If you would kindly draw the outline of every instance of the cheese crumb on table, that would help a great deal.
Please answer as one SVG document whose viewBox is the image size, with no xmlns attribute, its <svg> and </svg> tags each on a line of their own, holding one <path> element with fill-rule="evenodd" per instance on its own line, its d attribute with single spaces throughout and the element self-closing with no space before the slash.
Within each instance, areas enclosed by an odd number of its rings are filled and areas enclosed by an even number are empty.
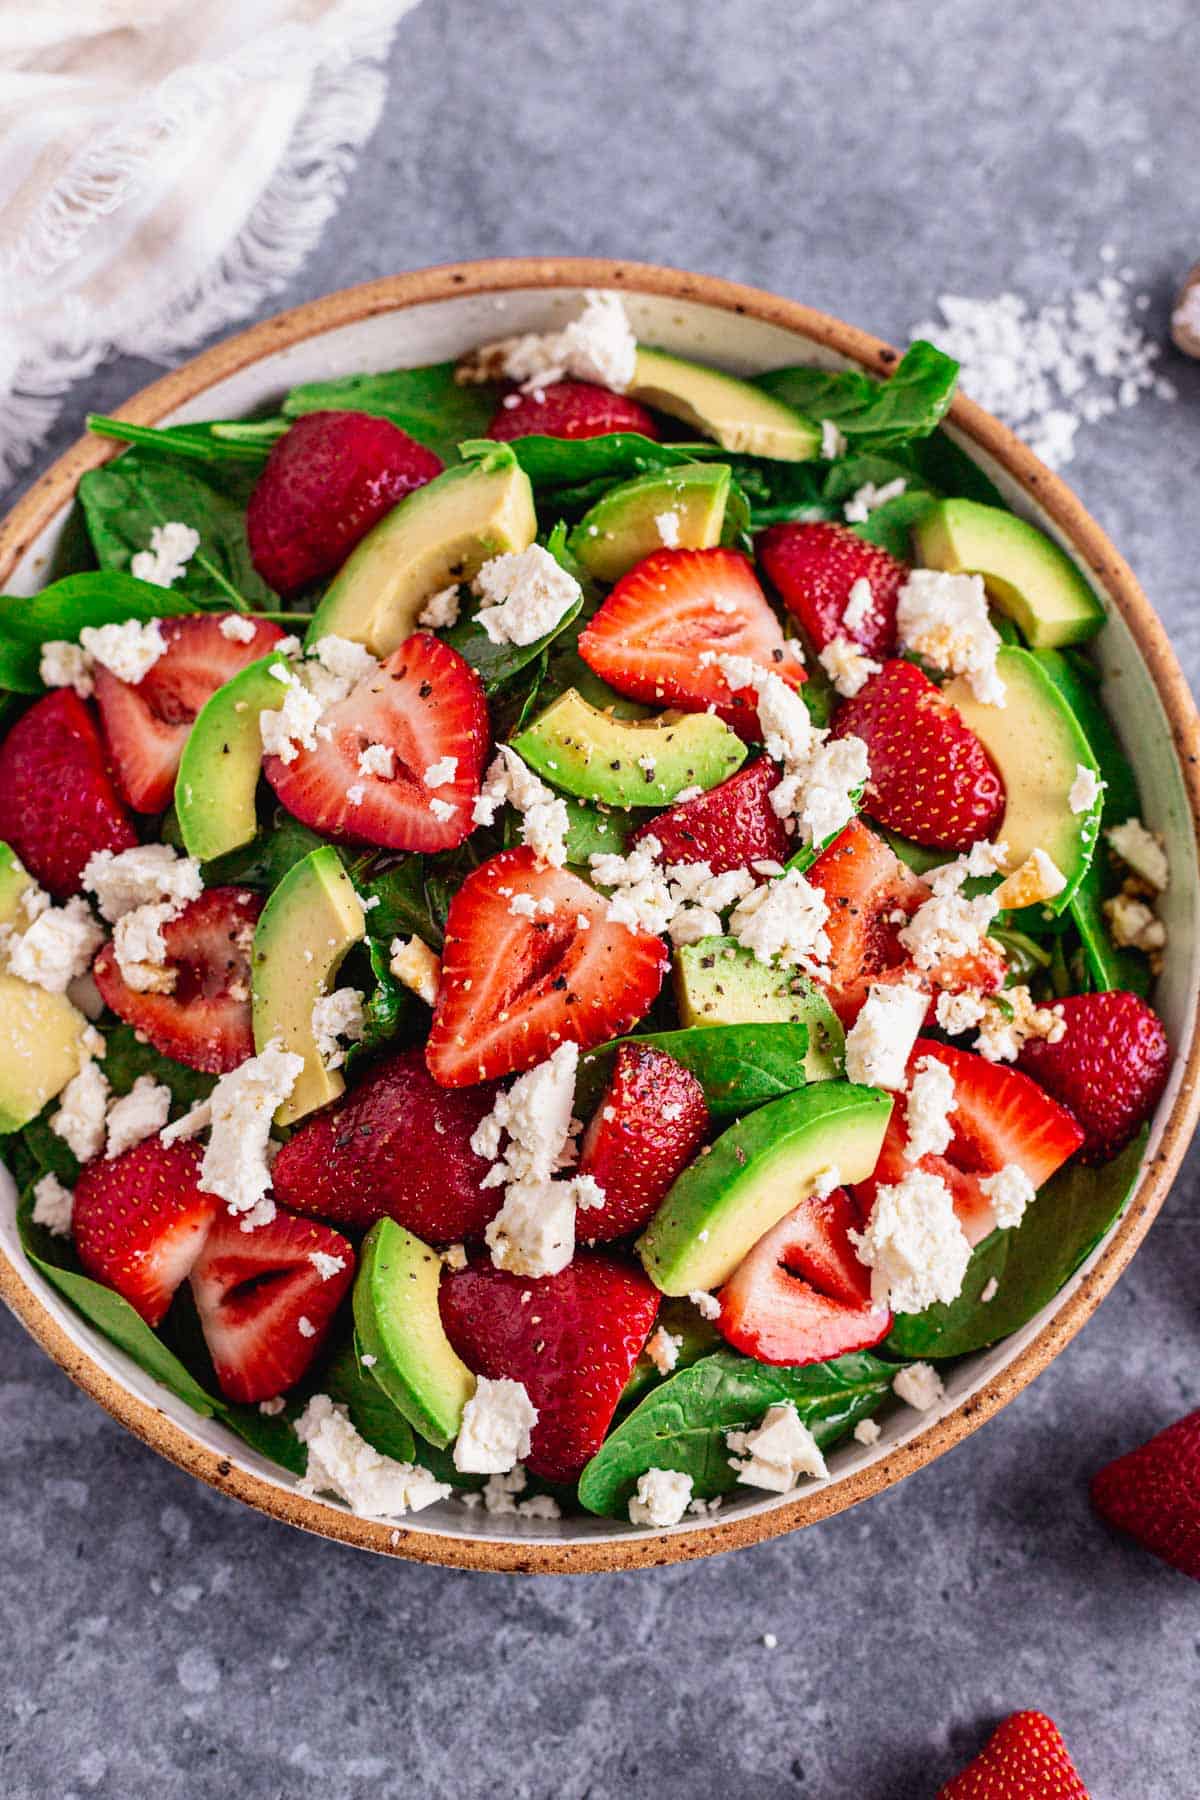
<svg viewBox="0 0 1200 1800">
<path fill-rule="evenodd" d="M 578 581 L 563 568 L 549 551 L 535 543 L 521 551 L 503 553 L 485 562 L 473 580 L 473 588 L 487 603 L 478 610 L 476 620 L 493 644 L 529 645 L 552 632 L 582 593 Z"/>
<path fill-rule="evenodd" d="M 867 999 L 845 1040 L 845 1063 L 847 1080 L 860 1085 L 897 1090 L 904 1087 L 907 1062 L 925 1019 L 929 997 L 923 990 L 899 982 L 890 984 L 876 983 L 869 988 Z"/>
<path fill-rule="evenodd" d="M 33 1189 L 32 1220 L 56 1237 L 69 1238 L 71 1231 L 74 1195 L 53 1173 L 47 1173 L 36 1182 Z"/>
<path fill-rule="evenodd" d="M 179 521 L 170 521 L 151 529 L 149 548 L 135 553 L 130 562 L 130 574 L 137 579 L 167 589 L 185 572 L 187 565 L 200 546 L 200 535 L 195 529 Z"/>
<path fill-rule="evenodd" d="M 1107 830 L 1106 836 L 1113 850 L 1132 872 L 1156 891 L 1165 891 L 1169 882 L 1169 865 L 1161 839 L 1146 828 L 1138 818 L 1131 818 Z"/>
<path fill-rule="evenodd" d="M 628 1513 L 631 1523 L 665 1529 L 680 1522 L 687 1510 L 692 1497 L 693 1477 L 682 1472 L 665 1470 L 652 1467 L 639 1476 L 635 1495 L 629 1501 Z"/>
<path fill-rule="evenodd" d="M 451 1485 L 435 1480 L 425 1468 L 386 1457 L 366 1442 L 351 1423 L 346 1407 L 335 1404 L 327 1394 L 313 1395 L 295 1424 L 296 1434 L 309 1450 L 306 1476 L 298 1483 L 298 1491 L 309 1495 L 332 1494 L 364 1517 L 391 1519 L 420 1510 L 450 1495 Z"/>
<path fill-rule="evenodd" d="M 149 1074 L 137 1078 L 128 1094 L 111 1102 L 107 1112 L 105 1158 L 110 1161 L 160 1131 L 169 1118 L 172 1099 L 170 1089 L 154 1080 Z"/>
<path fill-rule="evenodd" d="M 981 576 L 926 569 L 913 569 L 899 592 L 897 604 L 897 630 L 900 647 L 920 657 L 939 672 L 965 676 L 979 703 L 999 707 L 1005 705 L 1005 688 L 997 673 L 996 660 L 1002 641 L 989 619 L 984 585 Z"/>
<path fill-rule="evenodd" d="M 878 1185 L 868 1224 L 863 1232 L 849 1232 L 859 1260 L 871 1270 L 871 1301 L 896 1313 L 918 1313 L 935 1302 L 949 1303 L 960 1293 L 972 1250 L 956 1216 L 950 1191 L 939 1175 L 914 1166 L 898 1183 Z"/>
<path fill-rule="evenodd" d="M 892 1381 L 893 1392 L 908 1405 L 919 1411 L 929 1411 L 945 1397 L 944 1385 L 937 1371 L 927 1362 L 916 1362 L 899 1371 Z"/>
<path fill-rule="evenodd" d="M 538 1420 L 538 1409 L 534 1406 L 524 1385 L 516 1380 L 479 1377 L 472 1397 L 467 1401 L 453 1453 L 454 1466 L 463 1473 L 504 1474 L 530 1453 L 530 1433 Z"/>
<path fill-rule="evenodd" d="M 810 1429 L 801 1421 L 794 1405 L 789 1402 L 771 1406 L 755 1429 L 747 1431 L 732 1430 L 725 1433 L 726 1446 L 733 1453 L 728 1459 L 740 1483 L 780 1493 L 790 1492 L 803 1474 L 819 1479 L 828 1477 L 828 1470 L 821 1451 Z"/>
</svg>

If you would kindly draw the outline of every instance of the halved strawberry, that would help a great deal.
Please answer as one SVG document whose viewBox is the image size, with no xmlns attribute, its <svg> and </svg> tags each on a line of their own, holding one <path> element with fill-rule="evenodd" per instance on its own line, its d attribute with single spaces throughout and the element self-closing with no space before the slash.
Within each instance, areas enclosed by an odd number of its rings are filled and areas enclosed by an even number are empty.
<svg viewBox="0 0 1200 1800">
<path fill-rule="evenodd" d="M 1071 1110 L 1087 1134 L 1081 1159 L 1090 1164 L 1107 1162 L 1128 1142 L 1157 1106 L 1170 1071 L 1171 1051 L 1162 1022 L 1147 1003 L 1132 993 L 1117 990 L 1069 997 L 1059 1003 L 1067 1032 L 1056 1045 L 1044 1040 L 1027 1042 L 1021 1054 L 1019 1065 Z"/>
<path fill-rule="evenodd" d="M 786 861 L 793 849 L 785 827 L 770 805 L 769 795 L 780 779 L 779 767 L 763 755 L 697 798 L 674 805 L 633 832 L 633 840 L 653 834 L 663 846 L 663 861 L 670 863 L 708 862 L 715 874 L 746 867 L 756 860 Z"/>
<path fill-rule="evenodd" d="M 1093 1507 L 1110 1525 L 1131 1535 L 1141 1545 L 1192 1579 L 1200 1580 L 1200 1408 L 1162 1430 L 1154 1437 L 1105 1466 L 1092 1479 L 1090 1491 Z"/>
<path fill-rule="evenodd" d="M 578 1172 L 592 1175 L 605 1192 L 604 1205 L 578 1213 L 577 1230 L 584 1241 L 608 1241 L 640 1229 L 657 1209 L 677 1176 L 697 1156 L 709 1129 L 709 1114 L 702 1086 L 694 1074 L 664 1052 L 653 1047 L 631 1044 L 620 1047 L 602 1098 L 582 1140 Z"/>
<path fill-rule="evenodd" d="M 93 852 L 104 849 L 120 852 L 136 844 L 137 835 L 116 793 L 108 768 L 104 749 L 90 707 L 68 688 L 47 693 L 23 714 L 0 745 L 0 839 L 9 844 L 30 874 L 60 900 L 78 892 L 83 869 Z"/>
<path fill-rule="evenodd" d="M 333 573 L 368 530 L 406 494 L 429 481 L 443 470 L 440 458 L 386 419 L 354 411 L 325 410 L 299 417 L 273 448 L 249 501 L 246 518 L 247 538 L 254 566 L 269 586 L 285 596 Z"/>
<path fill-rule="evenodd" d="M 612 433 L 634 433 L 657 440 L 660 434 L 652 416 L 638 402 L 598 385 L 576 381 L 561 381 L 531 393 L 509 393 L 487 428 L 488 437 L 506 442 L 532 433 L 577 440 Z"/>
<path fill-rule="evenodd" d="M 503 1190 L 481 1186 L 490 1165 L 470 1149 L 470 1137 L 493 1103 L 495 1088 L 489 1084 L 457 1092 L 438 1085 L 430 1076 L 420 1049 L 413 1047 L 373 1065 L 349 1093 L 302 1125 L 279 1152 L 271 1171 L 274 1195 L 297 1213 L 322 1217 L 353 1228 L 365 1228 L 382 1216 L 390 1216 L 423 1240 L 443 1244 L 481 1233 L 502 1204 Z"/>
<path fill-rule="evenodd" d="M 643 702 L 695 711 L 712 709 L 742 736 L 753 737 L 758 729 L 754 694 L 749 689 L 734 694 L 719 667 L 701 660 L 705 655 L 741 655 L 797 684 L 804 679 L 804 669 L 785 652 L 783 634 L 746 557 L 730 548 L 662 550 L 651 554 L 621 578 L 579 637 L 579 653 L 592 669 L 620 693 Z"/>
<path fill-rule="evenodd" d="M 668 958 L 661 938 L 611 921 L 602 895 L 570 872 L 540 863 L 528 847 L 496 854 L 469 875 L 450 904 L 434 1020 L 426 1048 L 427 1064 L 436 1082 L 455 1088 L 528 1069 L 548 1057 L 560 1042 L 573 1041 L 585 1050 L 623 1034 L 649 1009 L 660 988 Z M 516 896 L 527 896 L 537 907 L 532 917 L 511 908 Z"/>
<path fill-rule="evenodd" d="M 110 1161 L 99 1158 L 85 1166 L 75 1187 L 72 1227 L 75 1248 L 86 1274 L 122 1295 L 150 1326 L 156 1326 L 166 1313 L 176 1289 L 191 1272 L 222 1204 L 216 1196 L 201 1191 L 198 1183 L 203 1152 L 193 1141 L 167 1146 L 153 1136 Z"/>
<path fill-rule="evenodd" d="M 251 1403 L 279 1396 L 301 1379 L 322 1346 L 340 1302 L 353 1281 L 356 1257 L 350 1241 L 325 1225 L 281 1211 L 268 1223 L 247 1231 L 223 1208 L 216 1218 L 190 1279 L 201 1326 L 222 1393 L 232 1402 Z"/>
<path fill-rule="evenodd" d="M 810 1195 L 755 1245 L 718 1293 L 721 1310 L 716 1326 L 730 1344 L 760 1362 L 787 1366 L 820 1362 L 876 1344 L 891 1330 L 891 1314 L 886 1308 L 872 1305 L 870 1271 L 857 1257 L 848 1233 L 864 1224 L 853 1198 L 840 1187 L 825 1196 Z"/>
<path fill-rule="evenodd" d="M 1023 1711 L 1011 1715 L 998 1726 L 978 1756 L 940 1790 L 935 1800 L 1088 1800 L 1088 1793 L 1073 1763 L 1063 1737 L 1052 1720 L 1039 1711 Z"/>
<path fill-rule="evenodd" d="M 141 813 L 161 812 L 170 801 L 183 747 L 195 717 L 214 692 L 243 668 L 267 654 L 284 635 L 278 626 L 262 619 L 245 619 L 254 632 L 250 640 L 231 639 L 220 630 L 221 620 L 232 615 L 200 614 L 161 619 L 158 626 L 169 647 L 137 685 L 121 680 L 101 665 L 94 670 L 95 695 L 118 789 L 127 803 Z"/>
<path fill-rule="evenodd" d="M 487 706 L 480 677 L 456 650 L 424 631 L 409 638 L 341 701 L 327 709 L 320 723 L 316 750 L 301 749 L 290 764 L 274 754 L 264 757 L 264 773 L 285 808 L 314 830 L 349 842 L 426 852 L 458 847 L 473 829 L 472 802 L 477 794 L 490 739 Z M 363 751 L 378 744 L 394 752 L 392 774 L 364 772 L 359 764 Z M 451 757 L 456 764 L 452 776 L 429 786 L 426 773 Z"/>
<path fill-rule="evenodd" d="M 232 1070 L 254 1053 L 250 996 L 251 949 L 255 926 L 263 904 L 261 895 L 240 887 L 209 888 L 160 928 L 166 951 L 165 969 L 175 977 L 170 992 L 139 991 L 123 979 L 111 941 L 98 953 L 92 974 L 107 1005 L 164 1055 L 206 1073 L 219 1074 Z"/>
<path fill-rule="evenodd" d="M 895 651 L 897 598 L 910 570 L 882 547 L 866 541 L 847 526 L 833 522 L 785 523 L 770 526 L 755 541 L 756 559 L 792 615 L 800 623 L 818 650 L 823 649 L 835 638 L 842 635 L 858 643 L 869 656 L 883 660 Z M 855 582 L 866 579 L 871 589 L 871 607 L 862 623 L 848 627 L 844 617 Z"/>
<path fill-rule="evenodd" d="M 538 1477 L 555 1482 L 569 1482 L 599 1448 L 635 1362 L 653 1326 L 660 1297 L 640 1267 L 605 1253 L 581 1251 L 561 1273 L 540 1279 L 522 1278 L 480 1260 L 442 1277 L 439 1296 L 442 1323 L 455 1351 L 478 1376 L 523 1382 L 538 1413 L 525 1466 Z"/>
<path fill-rule="evenodd" d="M 839 705 L 831 727 L 835 736 L 857 735 L 867 744 L 870 768 L 863 809 L 884 824 L 918 843 L 960 851 L 999 832 L 1005 809 L 1005 786 L 982 744 L 932 681 L 910 662 L 892 659 L 852 698 Z"/>
</svg>

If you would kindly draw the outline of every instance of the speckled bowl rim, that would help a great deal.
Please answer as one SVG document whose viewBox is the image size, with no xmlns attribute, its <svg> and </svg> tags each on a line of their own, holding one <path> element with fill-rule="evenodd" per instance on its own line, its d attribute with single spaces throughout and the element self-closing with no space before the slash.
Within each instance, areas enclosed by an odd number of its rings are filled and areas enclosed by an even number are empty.
<svg viewBox="0 0 1200 1800">
<path fill-rule="evenodd" d="M 534 1543 L 450 1535 L 428 1528 L 373 1522 L 281 1487 L 219 1456 L 103 1370 L 67 1336 L 6 1250 L 0 1250 L 0 1297 L 71 1379 L 141 1440 L 190 1474 L 279 1520 L 361 1548 L 452 1567 L 498 1572 L 579 1574 L 667 1565 L 745 1546 L 811 1524 L 884 1491 L 961 1442 L 1027 1386 L 1080 1330 L 1131 1260 L 1167 1193 L 1200 1113 L 1200 1022 L 1194 1013 L 1189 1041 L 1181 1048 L 1182 1074 L 1153 1158 L 1116 1230 L 1093 1266 L 1026 1347 L 988 1383 L 917 1435 L 874 1463 L 769 1511 L 722 1517 L 667 1535 Z M 120 417 L 150 425 L 243 367 L 310 337 L 390 312 L 459 296 L 560 287 L 622 289 L 706 306 L 796 332 L 873 373 L 887 375 L 899 359 L 895 348 L 820 311 L 745 285 L 656 265 L 598 258 L 500 258 L 443 265 L 362 284 L 297 307 L 229 338 L 139 391 L 121 410 Z M 1158 619 L 1128 565 L 1067 485 L 991 415 L 961 396 L 948 417 L 957 430 L 997 462 L 1053 520 L 1128 625 L 1170 722 L 1194 829 L 1200 819 L 1200 725 L 1189 689 Z M 0 585 L 72 496 L 81 474 L 113 457 L 120 445 L 84 436 L 50 466 L 0 525 Z"/>
</svg>

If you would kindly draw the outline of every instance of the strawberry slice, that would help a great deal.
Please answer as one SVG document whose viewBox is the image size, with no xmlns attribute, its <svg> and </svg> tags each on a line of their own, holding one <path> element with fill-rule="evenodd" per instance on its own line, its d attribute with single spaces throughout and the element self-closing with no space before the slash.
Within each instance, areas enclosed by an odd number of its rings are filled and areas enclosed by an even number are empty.
<svg viewBox="0 0 1200 1800">
<path fill-rule="evenodd" d="M 1005 786 L 983 745 L 932 681 L 908 661 L 892 660 L 855 695 L 838 708 L 831 728 L 835 736 L 856 735 L 867 743 L 870 771 L 864 810 L 887 826 L 918 843 L 960 851 L 997 833 L 1005 812 Z"/>
<path fill-rule="evenodd" d="M 182 750 L 195 717 L 213 692 L 250 663 L 267 654 L 284 635 L 279 627 L 263 619 L 245 619 L 254 635 L 245 642 L 224 635 L 220 620 L 238 615 L 194 615 L 160 620 L 159 628 L 169 647 L 137 685 L 122 681 L 101 665 L 94 669 L 95 696 L 118 790 L 129 806 L 142 813 L 162 812 L 171 799 Z"/>
<path fill-rule="evenodd" d="M 663 861 L 670 863 L 708 862 L 715 874 L 749 866 L 755 860 L 786 862 L 793 848 L 783 823 L 770 806 L 769 795 L 780 779 L 780 770 L 768 757 L 759 757 L 713 788 L 691 800 L 676 804 L 641 826 L 633 834 L 633 842 L 649 834 L 657 837 L 663 848 Z"/>
<path fill-rule="evenodd" d="M 358 682 L 347 697 L 323 713 L 316 750 L 300 749 L 290 764 L 273 754 L 264 757 L 263 771 L 284 807 L 309 827 L 344 841 L 427 853 L 459 846 L 473 829 L 472 803 L 477 793 L 491 735 L 482 680 L 457 651 L 429 633 L 416 633 L 397 648 L 375 671 Z M 364 772 L 359 766 L 363 751 L 378 744 L 393 751 L 392 773 Z M 426 772 L 449 757 L 455 759 L 454 774 L 432 786 L 425 781 Z"/>
<path fill-rule="evenodd" d="M 1019 1059 L 1020 1065 L 1075 1115 L 1086 1134 L 1081 1160 L 1090 1164 L 1104 1163 L 1118 1152 L 1152 1114 L 1164 1090 L 1171 1063 L 1171 1051 L 1162 1022 L 1143 999 L 1120 990 L 1069 997 L 1058 1004 L 1068 1029 L 1057 1045 L 1043 1040 L 1027 1042 Z"/>
<path fill-rule="evenodd" d="M 979 1755 L 939 1791 L 936 1800 L 1088 1800 L 1088 1794 L 1057 1727 L 1043 1712 L 1023 1711 L 1009 1716 L 994 1732 Z"/>
<path fill-rule="evenodd" d="M 49 692 L 23 714 L 0 745 L 0 839 L 9 844 L 30 874 L 60 900 L 78 891 L 86 862 L 97 850 L 125 851 L 137 842 L 136 833 L 119 799 L 107 767 L 104 748 L 90 708 L 70 689 Z"/>
<path fill-rule="evenodd" d="M 301 1379 L 322 1346 L 340 1302 L 352 1283 L 356 1257 L 348 1240 L 325 1225 L 278 1210 L 272 1221 L 248 1232 L 223 1208 L 216 1218 L 190 1279 L 200 1323 L 222 1393 L 232 1402 L 251 1403 L 279 1396 Z"/>
<path fill-rule="evenodd" d="M 420 1049 L 411 1047 L 374 1065 L 347 1095 L 302 1125 L 279 1152 L 271 1172 L 274 1192 L 291 1210 L 362 1230 L 379 1218 L 388 1215 L 425 1241 L 442 1244 L 481 1234 L 502 1203 L 503 1190 L 481 1186 L 490 1165 L 470 1149 L 470 1137 L 493 1103 L 495 1089 L 490 1084 L 456 1092 L 436 1084 L 430 1075 Z"/>
<path fill-rule="evenodd" d="M 93 965 L 93 977 L 107 1005 L 163 1054 L 194 1069 L 217 1075 L 229 1071 L 254 1054 L 250 997 L 251 950 L 255 926 L 263 904 L 261 895 L 240 887 L 218 887 L 207 890 L 161 927 L 169 991 L 140 991 L 128 985 L 122 975 L 112 942 L 104 946 Z"/>
<path fill-rule="evenodd" d="M 608 919 L 606 901 L 593 888 L 567 871 L 539 863 L 531 849 L 521 848 L 496 854 L 469 875 L 450 904 L 434 1020 L 426 1048 L 427 1064 L 436 1082 L 455 1088 L 528 1069 L 547 1058 L 562 1041 L 573 1041 L 586 1050 L 623 1034 L 648 1010 L 660 989 L 668 958 L 662 939 Z M 522 896 L 534 905 L 533 917 L 512 907 Z"/>
<path fill-rule="evenodd" d="M 1176 1569 L 1200 1581 L 1200 1410 L 1195 1410 L 1098 1472 L 1091 1483 L 1091 1501 L 1100 1516 Z"/>
<path fill-rule="evenodd" d="M 525 1466 L 535 1475 L 553 1482 L 570 1482 L 601 1445 L 622 1392 L 655 1321 L 660 1296 L 640 1268 L 606 1253 L 581 1251 L 558 1275 L 537 1279 L 522 1278 L 480 1261 L 443 1277 L 439 1294 L 441 1320 L 454 1350 L 478 1376 L 523 1382 L 538 1413 Z"/>
<path fill-rule="evenodd" d="M 789 523 L 773 525 L 756 537 L 755 550 L 759 565 L 818 650 L 825 648 L 835 637 L 844 636 L 859 644 L 868 655 L 880 660 L 895 654 L 897 596 L 910 570 L 881 547 L 866 541 L 845 525 L 829 522 Z M 867 580 L 871 589 L 871 607 L 862 622 L 847 626 L 844 616 L 856 581 Z"/>
<path fill-rule="evenodd" d="M 152 1328 L 163 1319 L 175 1292 L 195 1264 L 222 1203 L 215 1196 L 201 1191 L 198 1184 L 203 1152 L 194 1142 L 181 1142 L 165 1147 L 157 1137 L 149 1138 L 110 1161 L 96 1158 L 83 1169 L 76 1184 L 72 1221 L 75 1248 L 85 1272 L 126 1299 Z"/>
<path fill-rule="evenodd" d="M 618 1050 L 609 1082 L 580 1146 L 579 1172 L 592 1175 L 604 1190 L 604 1206 L 578 1213 L 579 1236 L 591 1242 L 612 1240 L 640 1229 L 657 1210 L 674 1180 L 699 1152 L 711 1122 L 702 1086 L 694 1074 L 666 1053 L 653 1047 L 628 1044 Z"/>
<path fill-rule="evenodd" d="M 354 411 L 325 410 L 308 414 L 298 419 L 274 446 L 249 500 L 246 519 L 247 538 L 254 567 L 273 590 L 286 596 L 333 573 L 370 528 L 405 495 L 438 475 L 444 466 L 438 456 L 386 419 Z"/>
<path fill-rule="evenodd" d="M 527 394 L 515 391 L 507 396 L 488 427 L 487 437 L 506 442 L 532 433 L 569 439 L 580 439 L 615 433 L 635 433 L 656 440 L 660 434 L 651 414 L 637 402 L 601 386 L 585 382 L 561 381 Z"/>
<path fill-rule="evenodd" d="M 839 1188 L 824 1196 L 811 1194 L 755 1245 L 719 1292 L 718 1330 L 735 1348 L 763 1363 L 797 1366 L 829 1359 L 877 1344 L 891 1330 L 891 1314 L 886 1308 L 872 1305 L 870 1272 L 857 1258 L 848 1233 L 864 1223 L 850 1194 Z"/>
<path fill-rule="evenodd" d="M 719 548 L 660 550 L 641 561 L 619 581 L 579 637 L 578 651 L 588 665 L 621 694 L 654 705 L 673 705 L 688 711 L 713 710 L 744 738 L 758 735 L 757 716 L 753 691 L 732 692 L 721 670 L 700 660 L 707 654 L 744 656 L 798 685 L 804 678 L 803 668 L 786 654 L 782 630 L 746 558 L 736 550 Z"/>
</svg>

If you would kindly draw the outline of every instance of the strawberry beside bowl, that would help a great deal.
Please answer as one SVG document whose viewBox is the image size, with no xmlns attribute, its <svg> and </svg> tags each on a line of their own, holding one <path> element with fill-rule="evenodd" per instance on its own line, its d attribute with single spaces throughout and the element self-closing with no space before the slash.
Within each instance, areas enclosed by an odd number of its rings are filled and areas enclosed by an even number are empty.
<svg viewBox="0 0 1200 1800">
<path fill-rule="evenodd" d="M 531 1572 L 585 1572 L 666 1563 L 737 1547 L 814 1521 L 889 1487 L 982 1424 L 1046 1366 L 1097 1306 L 1138 1246 L 1168 1188 L 1200 1109 L 1196 1005 L 1200 979 L 1193 927 L 1198 885 L 1195 821 L 1200 812 L 1200 734 L 1190 696 L 1161 627 L 1127 566 L 1067 487 L 997 422 L 960 397 L 948 416 L 949 433 L 998 488 L 1006 502 L 1066 547 L 1103 603 L 1108 621 L 1092 645 L 1104 679 L 1104 701 L 1134 759 L 1149 826 L 1164 838 L 1172 875 L 1161 909 L 1169 940 L 1155 998 L 1173 1049 L 1173 1063 L 1126 1210 L 1060 1291 L 1004 1341 L 943 1366 L 946 1393 L 928 1411 L 895 1408 L 874 1445 L 850 1440 L 829 1455 L 829 1478 L 777 1498 L 741 1488 L 720 1509 L 659 1532 L 588 1515 L 555 1519 L 493 1515 L 447 1500 L 391 1525 L 298 1492 L 294 1480 L 212 1417 L 203 1417 L 86 1322 L 25 1258 L 16 1232 L 14 1183 L 0 1175 L 0 1293 L 29 1330 L 73 1379 L 143 1440 L 208 1483 L 295 1525 L 366 1548 L 450 1565 Z M 732 283 L 641 265 L 549 259 L 465 264 L 387 279 L 312 303 L 232 338 L 141 392 L 122 416 L 144 426 L 251 415 L 302 382 L 443 361 L 499 335 L 560 328 L 590 289 L 619 290 L 639 340 L 743 375 L 797 363 L 889 375 L 897 352 L 824 314 Z M 37 592 L 66 530 L 78 480 L 119 449 L 94 436 L 81 441 L 43 476 L 0 529 L 0 583 L 9 595 Z"/>
</svg>

